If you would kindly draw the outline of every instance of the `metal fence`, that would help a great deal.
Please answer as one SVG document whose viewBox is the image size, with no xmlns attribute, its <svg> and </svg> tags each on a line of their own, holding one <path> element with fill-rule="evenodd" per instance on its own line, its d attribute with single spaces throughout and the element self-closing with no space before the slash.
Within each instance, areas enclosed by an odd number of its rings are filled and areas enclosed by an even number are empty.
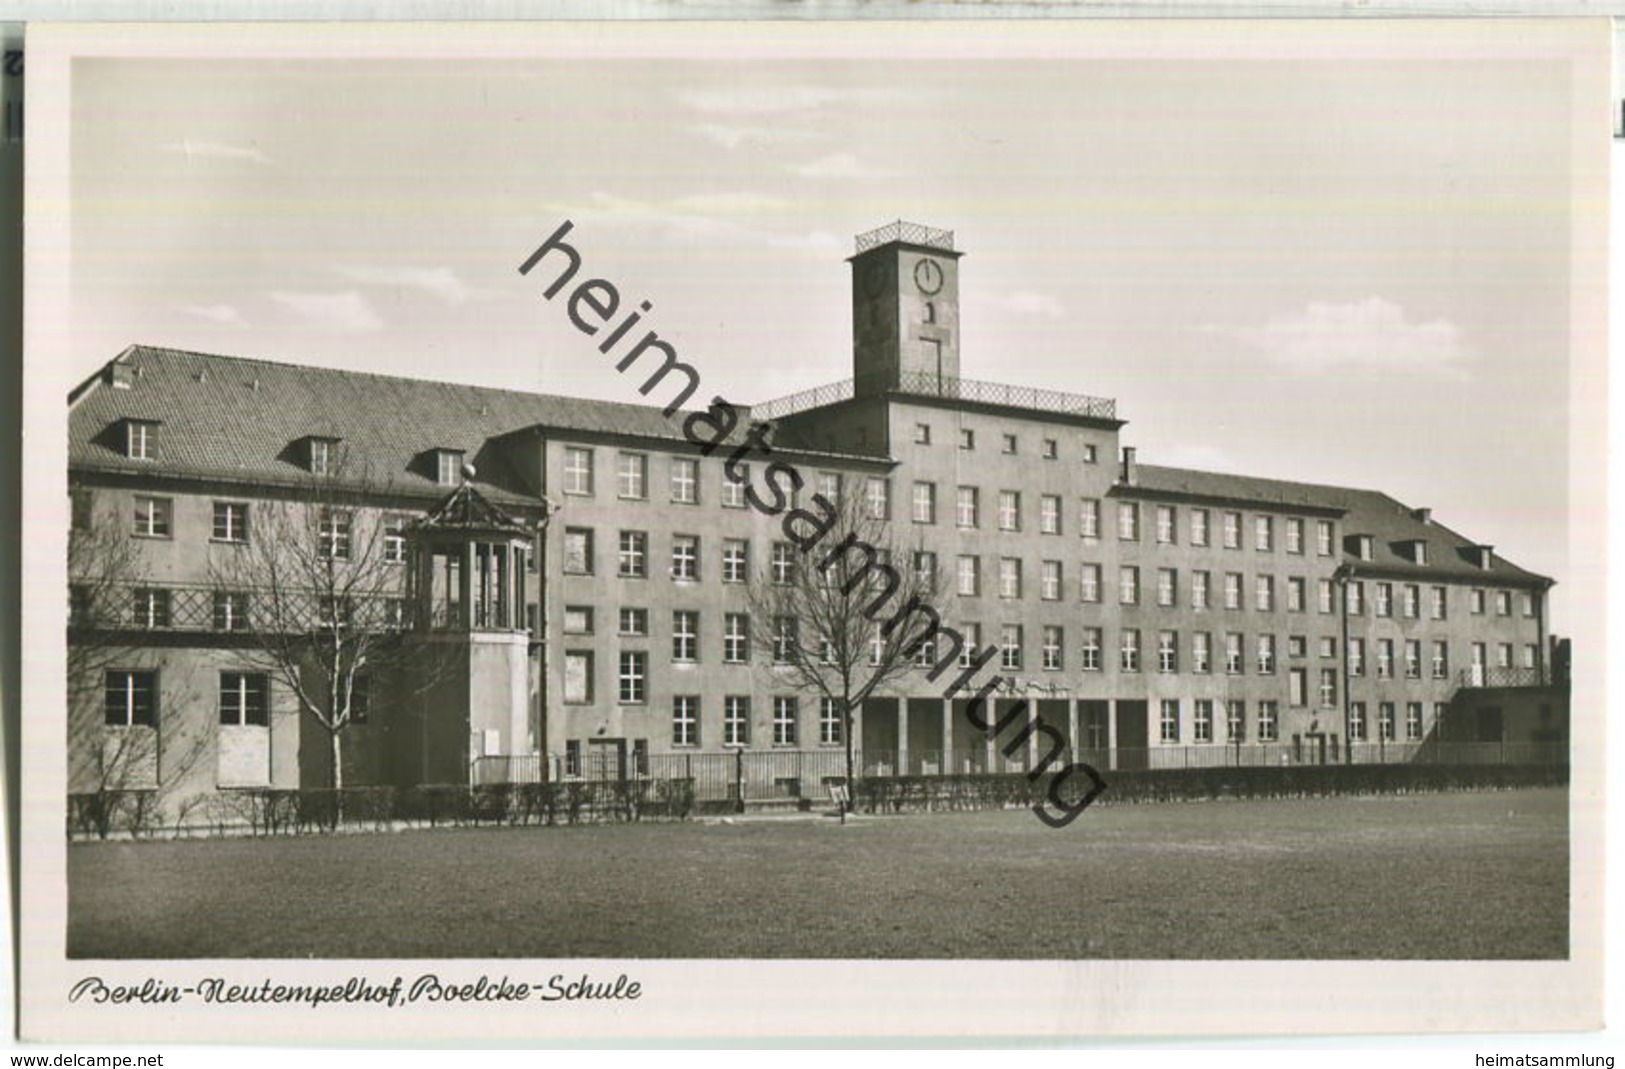
<svg viewBox="0 0 1625 1069">
<path fill-rule="evenodd" d="M 568 770 L 560 757 L 538 755 L 477 758 L 471 771 L 474 785 L 540 782 L 544 777 L 558 781 L 598 781 L 632 779 L 692 782 L 697 801 L 795 802 L 801 799 L 828 799 L 828 787 L 846 781 L 845 752 L 835 749 L 674 753 L 604 764 L 584 763 Z M 1286 743 L 1240 745 L 1204 744 L 1066 751 L 1039 767 L 1054 772 L 1074 762 L 1088 763 L 1101 772 L 1236 767 L 1302 767 L 1349 764 L 1512 765 L 1562 766 L 1568 763 L 1568 746 L 1561 742 L 1363 742 L 1335 748 Z M 980 748 L 948 751 L 864 751 L 853 754 L 858 778 L 1003 774 L 1031 772 L 1026 753 L 1007 758 L 1001 751 Z"/>
</svg>

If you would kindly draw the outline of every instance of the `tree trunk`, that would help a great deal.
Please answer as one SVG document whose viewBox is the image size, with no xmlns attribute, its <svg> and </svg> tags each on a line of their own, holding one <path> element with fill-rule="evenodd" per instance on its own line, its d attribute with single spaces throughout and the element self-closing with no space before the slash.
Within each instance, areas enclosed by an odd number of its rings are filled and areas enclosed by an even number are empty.
<svg viewBox="0 0 1625 1069">
<path fill-rule="evenodd" d="M 335 831 L 341 821 L 343 804 L 342 737 L 339 731 L 330 731 L 330 746 L 331 756 L 330 783 L 333 801 L 332 816 L 333 826 Z"/>
<path fill-rule="evenodd" d="M 853 738 L 854 718 L 849 701 L 845 713 L 845 756 L 846 800 L 841 809 L 841 821 L 845 825 L 848 812 L 852 810 L 855 802 L 854 747 Z"/>
</svg>

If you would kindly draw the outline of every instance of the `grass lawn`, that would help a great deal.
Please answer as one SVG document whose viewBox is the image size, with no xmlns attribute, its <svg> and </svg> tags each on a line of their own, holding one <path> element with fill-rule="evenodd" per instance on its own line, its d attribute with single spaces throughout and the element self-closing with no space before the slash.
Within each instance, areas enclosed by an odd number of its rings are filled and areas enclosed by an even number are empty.
<svg viewBox="0 0 1625 1069">
<path fill-rule="evenodd" d="M 85 958 L 272 958 L 545 957 L 1135 959 L 1208 958 L 1564 958 L 1568 952 L 1567 793 L 1559 788 L 1507 792 L 1096 807 L 1066 829 L 1050 830 L 1026 811 L 862 818 L 843 828 L 835 820 L 442 830 L 279 839 L 70 845 L 68 955 Z"/>
</svg>

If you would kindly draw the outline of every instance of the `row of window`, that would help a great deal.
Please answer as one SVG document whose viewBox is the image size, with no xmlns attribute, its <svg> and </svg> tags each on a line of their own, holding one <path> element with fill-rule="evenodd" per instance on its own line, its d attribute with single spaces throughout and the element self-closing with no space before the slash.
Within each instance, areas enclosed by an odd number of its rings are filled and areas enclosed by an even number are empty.
<svg viewBox="0 0 1625 1069">
<path fill-rule="evenodd" d="M 1180 744 L 1184 737 L 1183 703 L 1178 699 L 1162 699 L 1159 708 L 1159 738 L 1162 743 Z M 1196 699 L 1192 702 L 1191 739 L 1197 743 L 1214 742 L 1215 713 L 1220 703 L 1210 699 Z M 1222 706 L 1226 719 L 1226 742 L 1239 743 L 1246 739 L 1245 702 L 1225 701 Z M 1274 701 L 1260 701 L 1258 705 L 1257 732 L 1260 743 L 1278 741 L 1278 707 Z M 1426 737 L 1425 703 L 1409 702 L 1405 704 L 1405 740 L 1417 743 Z M 1347 738 L 1351 743 L 1366 740 L 1366 703 L 1355 702 L 1350 705 L 1346 723 Z M 1397 704 L 1390 702 L 1378 703 L 1378 734 L 1383 741 L 1397 741 Z M 1444 715 L 1444 703 L 1433 703 L 1433 716 L 1435 724 Z"/>
<path fill-rule="evenodd" d="M 104 673 L 104 723 L 115 727 L 158 727 L 160 712 L 160 673 L 154 670 L 109 670 Z M 270 722 L 270 679 L 267 673 L 222 670 L 218 675 L 217 709 L 219 724 L 226 726 L 268 726 Z M 350 705 L 350 720 L 360 723 L 367 720 L 370 702 L 369 678 L 362 673 L 353 677 Z"/>
<path fill-rule="evenodd" d="M 157 459 L 161 423 L 136 419 L 125 419 L 124 424 L 124 453 L 127 458 L 151 461 Z M 321 436 L 307 436 L 295 444 L 301 445 L 306 469 L 317 476 L 335 475 L 341 466 L 339 452 L 340 439 Z M 437 483 L 448 486 L 457 484 L 462 474 L 464 451 L 455 449 L 440 448 L 430 451 Z"/>
<path fill-rule="evenodd" d="M 918 445 L 931 445 L 933 441 L 933 428 L 930 423 L 918 422 L 914 428 L 913 442 Z M 975 451 L 977 442 L 975 428 L 959 428 L 958 449 L 965 451 Z M 1001 452 L 1005 455 L 1017 455 L 1019 451 L 1019 439 L 1016 434 L 1005 432 L 1000 435 Z M 1040 455 L 1045 459 L 1060 459 L 1059 440 L 1045 437 L 1041 440 Z M 1085 443 L 1081 446 L 1080 457 L 1083 463 L 1095 464 L 1098 457 L 1097 446 L 1092 443 Z"/>
<path fill-rule="evenodd" d="M 325 558 L 346 559 L 351 556 L 354 545 L 355 514 L 350 509 L 322 508 L 317 511 L 315 533 L 319 550 Z M 172 498 L 149 495 L 134 495 L 132 534 L 140 537 L 169 539 L 175 537 L 174 504 Z M 211 541 L 244 545 L 249 544 L 251 532 L 251 505 L 245 502 L 213 501 L 212 506 Z M 382 519 L 380 554 L 387 563 L 400 563 L 405 561 L 407 516 L 389 515 Z M 74 526 L 78 529 L 88 529 L 89 520 L 76 499 Z"/>
<path fill-rule="evenodd" d="M 204 597 L 202 592 L 140 587 L 130 590 L 128 626 L 148 630 L 211 627 L 214 631 L 237 632 L 248 630 L 252 625 L 253 595 L 243 591 L 211 591 L 202 607 L 193 601 L 184 613 L 177 612 L 176 596 Z M 310 622 L 322 626 L 344 626 L 357 622 L 357 598 L 340 595 L 319 595 L 311 597 L 310 608 L 315 613 Z M 406 599 L 397 597 L 366 598 L 366 620 L 369 625 L 393 629 L 406 626 Z M 76 625 L 121 623 L 125 621 L 98 621 L 93 588 L 75 585 L 70 587 L 70 623 Z M 486 623 L 484 608 L 480 607 L 477 622 Z"/>
</svg>

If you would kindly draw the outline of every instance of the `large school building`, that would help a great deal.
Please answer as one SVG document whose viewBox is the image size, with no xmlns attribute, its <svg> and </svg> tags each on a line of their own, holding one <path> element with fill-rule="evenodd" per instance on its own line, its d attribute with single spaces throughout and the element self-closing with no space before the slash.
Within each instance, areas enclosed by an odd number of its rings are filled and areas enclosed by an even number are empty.
<svg viewBox="0 0 1625 1069">
<path fill-rule="evenodd" d="M 180 799 L 240 788 L 326 786 L 336 759 L 346 785 L 636 776 L 719 753 L 772 754 L 833 773 L 846 742 L 842 710 L 796 687 L 752 641 L 749 587 L 787 575 L 799 550 L 724 472 L 727 450 L 704 449 L 662 405 L 620 404 L 132 346 L 70 396 L 70 791 L 151 790 Z M 1112 400 L 980 381 L 961 376 L 958 253 L 949 232 L 898 223 L 859 237 L 852 264 L 853 377 L 751 408 L 732 440 L 767 422 L 776 459 L 796 466 L 810 493 L 856 497 L 909 548 L 906 566 L 940 577 L 939 614 L 974 648 L 997 647 L 1000 703 L 1024 701 L 1079 754 L 1106 768 L 1411 760 L 1450 747 L 1562 746 L 1568 737 L 1565 649 L 1549 633 L 1546 577 L 1526 571 L 1420 509 L 1376 492 L 1155 466 L 1137 459 Z M 857 710 L 852 738 L 867 774 L 1030 768 L 1036 749 L 1008 754 L 973 721 L 922 665 Z M 319 672 L 280 671 L 273 656 L 372 628 L 382 636 L 377 651 L 344 668 L 342 693 L 308 693 Z M 528 281 L 568 302 L 578 281 L 567 235 L 557 234 L 528 264 Z M 768 774 L 769 789 L 800 791 L 802 774 Z M 337 749 L 315 711 L 347 719 Z M 671 365 L 658 385 L 675 395 L 685 378 Z"/>
</svg>

